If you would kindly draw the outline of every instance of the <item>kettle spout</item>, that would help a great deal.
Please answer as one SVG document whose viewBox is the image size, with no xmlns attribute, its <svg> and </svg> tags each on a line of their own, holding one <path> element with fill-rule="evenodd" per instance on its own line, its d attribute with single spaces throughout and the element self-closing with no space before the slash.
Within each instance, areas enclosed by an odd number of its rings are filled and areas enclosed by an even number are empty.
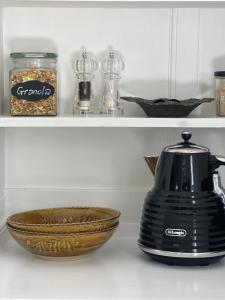
<svg viewBox="0 0 225 300">
<path fill-rule="evenodd" d="M 150 169 L 153 175 L 155 175 L 156 166 L 159 158 L 158 156 L 146 156 L 148 157 L 144 157 L 146 162 L 147 162 L 148 166 Z"/>
</svg>

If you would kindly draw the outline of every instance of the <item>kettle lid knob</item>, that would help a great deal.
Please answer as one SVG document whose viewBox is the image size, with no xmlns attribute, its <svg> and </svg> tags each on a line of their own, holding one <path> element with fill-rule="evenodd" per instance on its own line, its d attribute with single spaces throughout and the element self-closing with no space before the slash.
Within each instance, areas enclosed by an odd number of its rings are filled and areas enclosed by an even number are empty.
<svg viewBox="0 0 225 300">
<path fill-rule="evenodd" d="M 183 131 L 185 132 L 181 132 L 183 133 L 181 134 L 184 141 L 184 143 L 189 143 L 190 137 L 191 139 L 192 135 L 189 131 Z"/>
<path fill-rule="evenodd" d="M 192 138 L 192 133 L 188 131 L 183 131 L 181 134 L 182 139 L 183 137 L 183 142 L 180 142 L 176 144 L 171 146 L 167 146 L 164 150 L 166 152 L 179 153 L 186 154 L 205 153 L 209 153 L 209 149 L 205 147 L 197 145 L 191 142 L 190 143 L 191 136 Z"/>
</svg>

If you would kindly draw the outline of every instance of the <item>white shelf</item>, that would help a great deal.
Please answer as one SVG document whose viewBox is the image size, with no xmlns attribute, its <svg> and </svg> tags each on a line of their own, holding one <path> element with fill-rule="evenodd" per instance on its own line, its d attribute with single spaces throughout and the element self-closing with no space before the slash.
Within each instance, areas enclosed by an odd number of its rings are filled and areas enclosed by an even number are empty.
<svg viewBox="0 0 225 300">
<path fill-rule="evenodd" d="M 67 299 L 71 298 L 76 299 L 135 299 L 139 300 L 143 299 L 154 300 L 171 299 L 175 300 L 188 299 L 206 299 L 214 300 L 224 299 L 224 290 L 225 260 L 207 267 L 181 267 L 169 266 L 153 262 L 138 249 L 136 240 L 138 235 L 137 226 L 130 226 L 127 231 L 121 226 L 119 231 L 107 244 L 87 258 L 79 261 L 56 262 L 41 260 L 31 255 L 17 245 L 15 241 L 6 234 L 1 237 L 0 250 L 1 279 L 0 282 L 0 298 L 9 299 L 35 299 Z M 132 231 L 133 236 L 129 235 Z"/>
<path fill-rule="evenodd" d="M 205 117 L 197 118 L 199 117 L 181 118 L 158 118 L 136 117 L 105 117 L 101 116 L 81 117 L 68 116 L 46 117 L 22 117 L 0 116 L 0 127 L 106 127 L 133 128 L 137 127 L 142 128 L 206 128 L 225 128 L 225 118 L 211 117 Z"/>
<path fill-rule="evenodd" d="M 36 3 L 34 4 L 43 3 L 76 3 L 80 4 L 85 3 L 93 3 L 96 5 L 103 3 L 107 3 L 111 4 L 115 3 L 119 3 L 120 7 L 127 3 L 130 4 L 136 4 L 140 6 L 147 4 L 151 7 L 182 7 L 186 8 L 193 7 L 224 7 L 224 0 L 219 0 L 215 1 L 213 0 L 194 0 L 190 1 L 190 0 L 185 1 L 179 0 L 165 0 L 161 1 L 155 0 L 121 0 L 68 0 L 0 0 L 0 4 L 1 3 L 6 6 L 14 4 L 29 4 Z"/>
</svg>

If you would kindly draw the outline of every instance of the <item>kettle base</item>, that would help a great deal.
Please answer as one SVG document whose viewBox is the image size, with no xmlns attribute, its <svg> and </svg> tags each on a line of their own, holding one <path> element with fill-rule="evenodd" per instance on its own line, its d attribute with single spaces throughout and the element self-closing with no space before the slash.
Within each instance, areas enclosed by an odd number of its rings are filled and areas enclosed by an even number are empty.
<svg viewBox="0 0 225 300">
<path fill-rule="evenodd" d="M 180 258 L 163 256 L 152 254 L 145 252 L 149 257 L 158 262 L 163 263 L 169 265 L 191 266 L 207 266 L 210 264 L 215 263 L 221 260 L 224 256 L 211 257 L 207 258 Z"/>
</svg>

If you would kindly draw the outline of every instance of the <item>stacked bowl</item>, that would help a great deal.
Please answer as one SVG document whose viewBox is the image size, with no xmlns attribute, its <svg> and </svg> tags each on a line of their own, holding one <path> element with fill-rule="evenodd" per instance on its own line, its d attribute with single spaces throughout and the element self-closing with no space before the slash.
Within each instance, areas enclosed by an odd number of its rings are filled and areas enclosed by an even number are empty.
<svg viewBox="0 0 225 300">
<path fill-rule="evenodd" d="M 111 237 L 118 226 L 119 222 L 120 212 L 114 209 L 98 207 L 71 207 L 69 208 L 59 208 L 43 209 L 23 212 L 15 214 L 9 217 L 7 221 L 7 226 L 14 239 L 23 247 L 30 252 L 42 258 L 52 258 L 56 259 L 75 258 L 85 255 L 99 248 Z"/>
</svg>

